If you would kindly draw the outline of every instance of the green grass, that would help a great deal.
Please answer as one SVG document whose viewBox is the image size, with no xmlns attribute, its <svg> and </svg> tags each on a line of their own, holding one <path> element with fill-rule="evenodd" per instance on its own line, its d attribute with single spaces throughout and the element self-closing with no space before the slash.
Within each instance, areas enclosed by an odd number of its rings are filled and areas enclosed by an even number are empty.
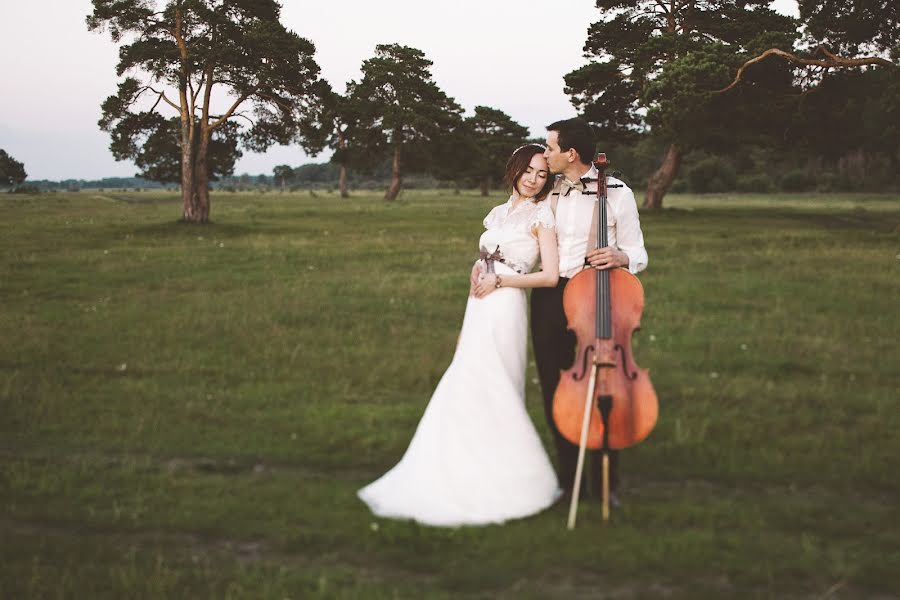
<svg viewBox="0 0 900 600">
<path fill-rule="evenodd" d="M 597 506 L 583 503 L 576 532 L 565 531 L 566 506 L 502 526 L 448 530 L 373 518 L 354 493 L 400 459 L 435 384 L 452 358 L 483 215 L 505 198 L 408 190 L 397 204 L 384 204 L 376 195 L 214 194 L 211 226 L 177 224 L 179 198 L 169 193 L 83 193 L 0 197 L 0 598 L 150 598 L 548 598 L 706 598 L 895 598 L 900 590 L 900 440 L 899 197 L 882 195 L 670 196 L 664 212 L 641 215 L 651 264 L 641 278 L 648 298 L 641 331 L 634 340 L 634 358 L 649 369 L 661 403 L 659 423 L 648 441 L 623 453 L 623 507 L 604 528 Z M 533 364 L 528 375 L 528 409 L 548 442 Z"/>
</svg>

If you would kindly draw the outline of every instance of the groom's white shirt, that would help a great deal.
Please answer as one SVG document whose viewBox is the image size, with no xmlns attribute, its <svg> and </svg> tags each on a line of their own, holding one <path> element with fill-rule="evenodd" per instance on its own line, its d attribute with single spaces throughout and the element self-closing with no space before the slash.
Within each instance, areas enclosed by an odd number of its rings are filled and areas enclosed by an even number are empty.
<svg viewBox="0 0 900 600">
<path fill-rule="evenodd" d="M 588 183 L 584 192 L 572 188 L 568 194 L 561 192 L 563 178 L 559 177 L 550 200 L 556 203 L 555 213 L 559 256 L 559 276 L 570 278 L 582 270 L 589 243 L 596 244 L 594 213 L 597 205 L 596 182 Z M 629 257 L 629 271 L 635 274 L 647 268 L 648 258 L 640 225 L 638 211 L 632 190 L 620 180 L 607 176 L 607 230 L 609 246 L 617 248 Z M 592 166 L 581 178 L 597 179 L 598 171 Z"/>
</svg>

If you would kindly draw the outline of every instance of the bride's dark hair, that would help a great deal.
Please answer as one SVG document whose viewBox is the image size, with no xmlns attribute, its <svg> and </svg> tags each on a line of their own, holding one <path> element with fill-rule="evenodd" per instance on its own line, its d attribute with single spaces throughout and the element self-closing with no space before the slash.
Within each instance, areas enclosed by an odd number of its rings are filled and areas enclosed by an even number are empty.
<svg viewBox="0 0 900 600">
<path fill-rule="evenodd" d="M 515 190 L 518 181 L 527 170 L 534 155 L 544 153 L 545 147 L 539 144 L 532 143 L 521 146 L 513 151 L 506 165 L 504 177 L 504 182 L 511 190 Z M 539 193 L 535 196 L 535 201 L 540 201 L 546 198 L 553 187 L 554 178 L 548 170 L 547 177 L 543 187 Z"/>
</svg>

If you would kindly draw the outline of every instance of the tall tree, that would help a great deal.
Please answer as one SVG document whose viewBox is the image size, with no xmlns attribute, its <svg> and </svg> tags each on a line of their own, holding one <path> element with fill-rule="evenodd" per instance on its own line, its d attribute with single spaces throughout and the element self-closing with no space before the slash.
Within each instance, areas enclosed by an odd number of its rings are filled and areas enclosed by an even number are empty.
<svg viewBox="0 0 900 600">
<path fill-rule="evenodd" d="M 582 115 L 596 125 L 604 141 L 624 142 L 647 130 L 649 116 L 653 134 L 666 140 L 667 148 L 662 164 L 648 181 L 644 207 L 659 208 L 680 167 L 682 156 L 689 147 L 702 141 L 699 137 L 709 125 L 699 131 L 694 127 L 711 110 L 720 113 L 726 108 L 712 93 L 728 81 L 731 66 L 736 64 L 738 57 L 774 45 L 791 45 L 796 36 L 794 20 L 768 9 L 770 0 L 596 0 L 601 19 L 590 26 L 584 50 L 591 63 L 565 76 L 566 92 Z M 743 124 L 735 122 L 716 124 L 722 130 Z M 768 74 L 777 81 L 790 81 L 776 72 Z"/>
<path fill-rule="evenodd" d="M 430 68 L 432 64 L 420 50 L 396 44 L 376 46 L 375 56 L 364 61 L 362 67 L 362 80 L 348 83 L 347 94 L 358 113 L 358 124 L 354 129 L 354 145 L 357 149 L 357 160 L 370 160 L 376 157 L 390 156 L 392 163 L 392 178 L 384 198 L 390 201 L 396 198 L 402 187 L 402 173 L 404 168 L 422 168 L 428 165 L 434 152 L 434 144 L 440 143 L 440 137 L 452 135 L 462 122 L 460 106 L 443 92 L 432 79 Z"/>
<path fill-rule="evenodd" d="M 86 19 L 91 31 L 108 30 L 115 42 L 122 42 L 117 74 L 134 73 L 120 82 L 118 93 L 105 100 L 100 124 L 120 145 L 119 157 L 137 157 L 140 151 L 136 140 L 148 135 L 146 124 L 154 119 L 149 115 L 163 109 L 174 110 L 180 126 L 178 141 L 184 221 L 203 223 L 209 221 L 210 146 L 215 132 L 231 127 L 244 146 L 259 151 L 275 143 L 285 144 L 296 141 L 313 155 L 324 146 L 324 136 L 318 122 L 323 98 L 329 87 L 320 77 L 312 43 L 285 29 L 280 22 L 280 5 L 274 0 L 93 0 L 93 12 Z M 214 109 L 219 102 L 225 110 Z"/>
<path fill-rule="evenodd" d="M 482 197 L 488 195 L 491 184 L 502 178 L 505 165 L 511 153 L 516 147 L 525 143 L 528 137 L 528 129 L 516 122 L 501 110 L 483 106 L 476 106 L 472 116 L 465 118 L 463 126 L 463 133 L 466 137 L 470 147 L 467 153 L 468 163 L 465 173 L 479 180 Z"/>
<path fill-rule="evenodd" d="M 284 191 L 287 183 L 288 182 L 294 179 L 295 174 L 293 168 L 287 165 L 279 165 L 273 168 L 273 175 L 275 180 L 280 183 L 281 190 Z"/>
<path fill-rule="evenodd" d="M 11 186 L 17 186 L 24 182 L 27 176 L 23 163 L 16 160 L 4 150 L 0 148 L 0 185 Z"/>
<path fill-rule="evenodd" d="M 353 98 L 348 95 L 343 95 L 332 93 L 328 107 L 328 115 L 325 120 L 331 128 L 328 144 L 333 150 L 331 161 L 339 166 L 339 191 L 342 198 L 349 197 L 347 173 L 349 165 L 353 162 L 353 149 L 350 144 L 354 137 L 354 128 L 359 121 L 358 110 Z"/>
</svg>

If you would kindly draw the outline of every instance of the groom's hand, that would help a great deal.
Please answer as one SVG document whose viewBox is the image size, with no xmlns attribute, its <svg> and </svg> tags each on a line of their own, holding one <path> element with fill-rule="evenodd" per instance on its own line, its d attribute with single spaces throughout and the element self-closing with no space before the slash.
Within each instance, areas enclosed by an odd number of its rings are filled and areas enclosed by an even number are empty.
<svg viewBox="0 0 900 600">
<path fill-rule="evenodd" d="M 612 247 L 603 247 L 605 248 L 593 249 L 587 252 L 586 257 L 586 261 L 591 267 L 602 270 L 620 267 L 627 267 L 629 264 L 629 259 L 627 254 Z"/>
</svg>

